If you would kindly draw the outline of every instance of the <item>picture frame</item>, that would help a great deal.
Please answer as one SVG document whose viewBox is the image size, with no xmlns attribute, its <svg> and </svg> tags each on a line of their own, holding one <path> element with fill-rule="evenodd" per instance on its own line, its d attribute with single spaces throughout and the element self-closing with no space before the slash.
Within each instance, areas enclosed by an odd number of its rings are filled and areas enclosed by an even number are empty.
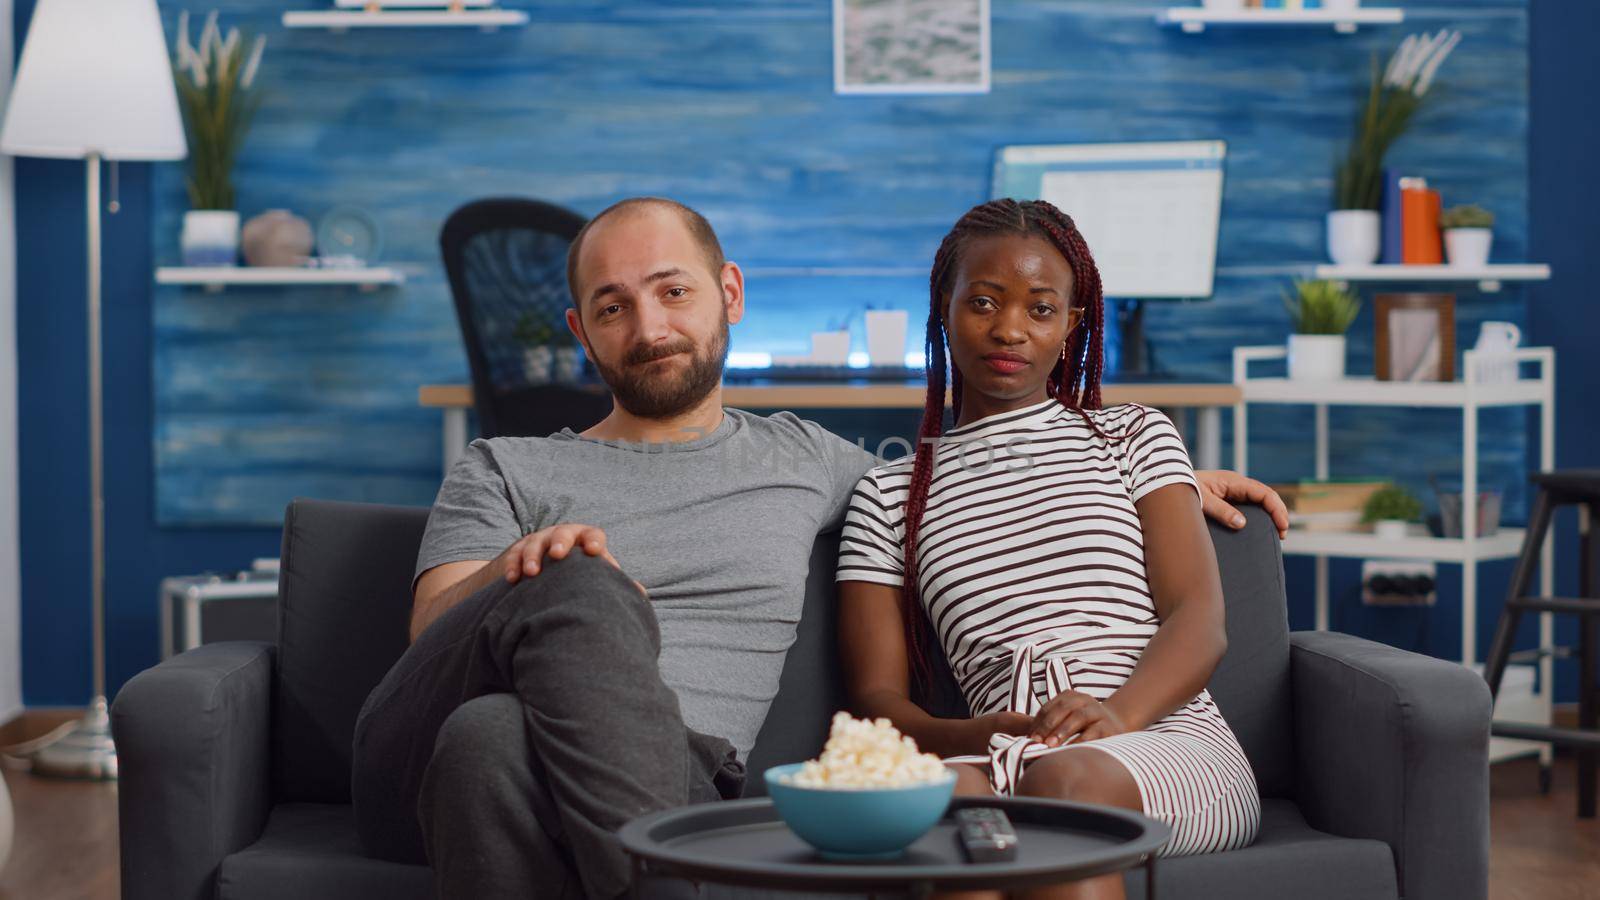
<svg viewBox="0 0 1600 900">
<path fill-rule="evenodd" d="M 924 94 L 987 93 L 990 89 L 991 59 L 990 0 L 833 0 L 834 54 L 834 85 L 836 94 Z"/>
<path fill-rule="evenodd" d="M 1394 293 L 1376 295 L 1375 300 L 1375 374 L 1378 381 L 1430 381 L 1451 382 L 1455 380 L 1455 295 L 1439 293 Z"/>
</svg>

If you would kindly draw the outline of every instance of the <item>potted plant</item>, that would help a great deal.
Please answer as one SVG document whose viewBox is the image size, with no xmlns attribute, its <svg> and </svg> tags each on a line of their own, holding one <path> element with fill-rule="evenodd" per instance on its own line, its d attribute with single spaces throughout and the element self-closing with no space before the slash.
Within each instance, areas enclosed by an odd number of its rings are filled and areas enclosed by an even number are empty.
<svg viewBox="0 0 1600 900">
<path fill-rule="evenodd" d="M 188 266 L 234 265 L 238 254 L 239 221 L 232 178 L 232 170 L 260 97 L 252 90 L 265 47 L 265 36 L 255 38 L 247 51 L 239 30 L 233 27 L 224 37 L 217 25 L 217 14 L 214 10 L 207 18 L 196 47 L 189 44 L 187 12 L 180 13 L 174 62 L 174 76 L 189 143 L 187 188 L 192 209 L 185 214 L 180 241 L 183 263 Z"/>
<path fill-rule="evenodd" d="M 544 318 L 536 315 L 531 311 L 525 311 L 518 319 L 513 328 L 513 336 L 523 347 L 523 372 L 525 382 L 529 385 L 544 385 L 552 381 L 552 369 L 555 359 L 554 349 L 551 344 L 555 332 Z"/>
<path fill-rule="evenodd" d="M 582 349 L 569 329 L 555 328 L 551 341 L 553 348 L 553 368 L 554 380 L 563 384 L 574 384 L 583 380 L 583 361 Z"/>
<path fill-rule="evenodd" d="M 1289 378 L 1296 380 L 1336 380 L 1344 377 L 1346 342 L 1345 333 L 1360 311 L 1360 301 L 1354 292 L 1334 281 L 1296 281 L 1293 296 L 1285 292 L 1284 301 L 1294 329 L 1288 340 Z"/>
<path fill-rule="evenodd" d="M 1381 219 L 1379 213 L 1383 189 L 1383 164 L 1389 148 L 1409 127 L 1440 66 L 1459 41 L 1460 33 L 1442 31 L 1432 36 L 1408 35 L 1380 75 L 1374 58 L 1370 88 L 1345 156 L 1336 168 L 1334 210 L 1327 214 L 1327 248 L 1330 259 L 1339 265 L 1369 265 L 1378 259 L 1381 248 Z"/>
<path fill-rule="evenodd" d="M 1440 220 L 1449 265 L 1457 267 L 1482 267 L 1487 265 L 1492 242 L 1494 215 L 1480 206 L 1469 204 L 1450 208 L 1442 213 Z"/>
<path fill-rule="evenodd" d="M 1409 523 L 1420 520 L 1423 508 L 1419 498 L 1403 488 L 1392 485 L 1375 493 L 1368 499 L 1363 509 L 1362 522 L 1371 525 L 1376 536 L 1387 539 L 1397 539 L 1406 537 Z"/>
</svg>

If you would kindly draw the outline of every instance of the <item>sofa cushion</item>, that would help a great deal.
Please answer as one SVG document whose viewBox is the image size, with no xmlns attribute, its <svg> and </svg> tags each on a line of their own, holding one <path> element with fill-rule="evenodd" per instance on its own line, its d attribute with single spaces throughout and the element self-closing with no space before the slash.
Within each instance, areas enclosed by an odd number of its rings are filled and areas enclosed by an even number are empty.
<svg viewBox="0 0 1600 900">
<path fill-rule="evenodd" d="M 1293 801 L 1278 799 L 1263 800 L 1261 832 L 1251 847 L 1223 853 L 1158 859 L 1156 865 L 1156 897 L 1189 900 L 1234 900 L 1246 897 L 1270 897 L 1294 900 L 1381 900 L 1398 897 L 1394 860 L 1390 847 L 1381 841 L 1338 837 L 1310 828 Z M 1141 868 L 1125 875 L 1128 898 L 1144 897 L 1145 874 Z"/>
<path fill-rule="evenodd" d="M 411 578 L 429 509 L 295 499 L 285 513 L 279 593 L 279 642 L 274 697 L 273 765 L 277 802 L 349 803 L 354 722 L 366 698 L 408 646 Z"/>
<path fill-rule="evenodd" d="M 380 897 L 384 900 L 433 900 L 432 870 L 425 866 L 400 864 L 366 858 L 361 851 L 350 805 L 292 803 L 275 806 L 262 835 L 254 844 L 224 858 L 219 870 L 217 892 L 219 900 L 343 900 L 358 897 Z"/>
</svg>

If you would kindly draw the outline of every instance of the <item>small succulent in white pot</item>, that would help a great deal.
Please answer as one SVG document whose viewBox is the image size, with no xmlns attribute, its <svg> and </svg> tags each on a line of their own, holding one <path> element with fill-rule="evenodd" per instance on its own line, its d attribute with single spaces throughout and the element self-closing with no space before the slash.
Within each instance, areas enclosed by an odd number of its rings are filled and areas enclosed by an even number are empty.
<svg viewBox="0 0 1600 900">
<path fill-rule="evenodd" d="M 1296 281 L 1293 295 L 1285 293 L 1284 300 L 1294 331 L 1288 342 L 1289 378 L 1296 380 L 1335 380 L 1345 377 L 1346 332 L 1359 313 L 1360 301 L 1354 292 L 1336 281 Z"/>
<path fill-rule="evenodd" d="M 1472 268 L 1487 266 L 1492 244 L 1494 215 L 1480 206 L 1469 204 L 1450 208 L 1441 214 L 1440 221 L 1448 261 L 1451 266 Z"/>
<path fill-rule="evenodd" d="M 1362 515 L 1362 523 L 1371 525 L 1376 536 L 1386 539 L 1399 539 L 1407 536 L 1410 523 L 1420 520 L 1423 509 L 1421 501 L 1403 487 L 1391 486 L 1374 493 L 1365 504 Z"/>
</svg>

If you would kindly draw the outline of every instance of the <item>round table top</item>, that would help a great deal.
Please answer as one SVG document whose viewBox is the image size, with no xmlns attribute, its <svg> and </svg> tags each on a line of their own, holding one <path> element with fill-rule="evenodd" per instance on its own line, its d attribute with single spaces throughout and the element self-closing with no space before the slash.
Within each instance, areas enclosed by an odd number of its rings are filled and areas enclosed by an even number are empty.
<svg viewBox="0 0 1600 900">
<path fill-rule="evenodd" d="M 956 797 L 943 819 L 895 860 L 839 861 L 823 858 L 784 824 L 769 799 L 752 799 L 703 804 L 649 814 L 629 822 L 618 834 L 625 849 L 654 872 L 721 884 L 827 892 L 871 891 L 914 886 L 943 890 L 1012 889 L 1065 882 L 1127 869 L 1142 863 L 1165 843 L 1171 832 L 1166 825 L 1132 811 L 1089 804 L 1031 798 Z M 953 811 L 966 806 L 995 807 L 1005 811 L 1018 835 L 1018 853 L 1014 861 L 978 864 L 967 862 L 958 838 Z"/>
</svg>

